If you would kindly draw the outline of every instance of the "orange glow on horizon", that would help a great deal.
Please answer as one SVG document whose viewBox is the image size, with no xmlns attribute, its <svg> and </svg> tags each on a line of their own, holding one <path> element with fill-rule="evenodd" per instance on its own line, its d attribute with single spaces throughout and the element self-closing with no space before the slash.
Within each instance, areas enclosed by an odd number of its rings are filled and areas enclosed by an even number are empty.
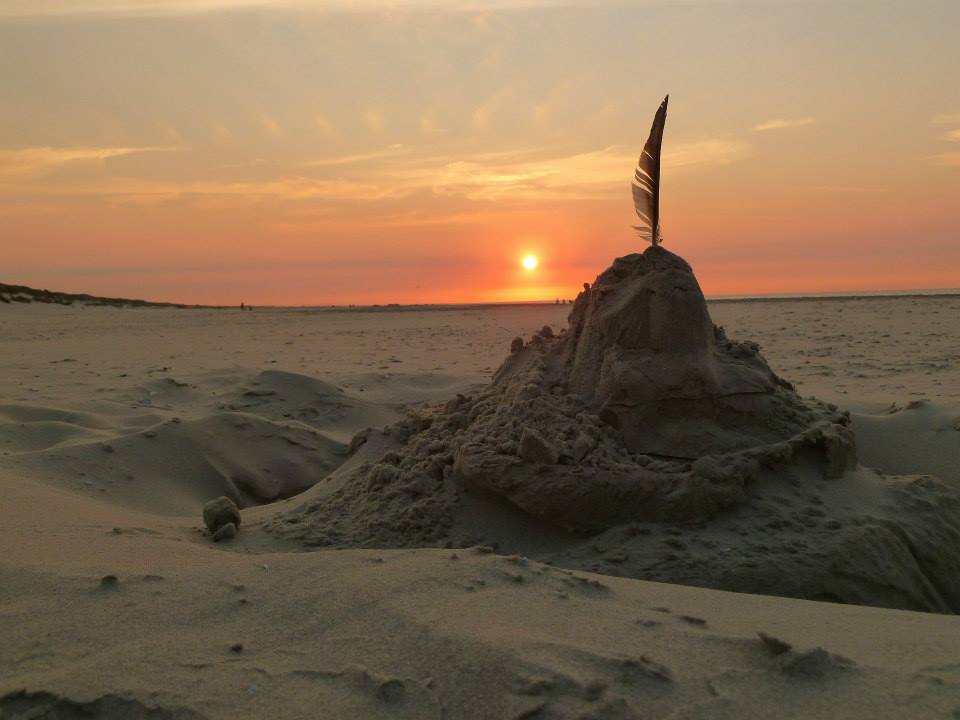
<svg viewBox="0 0 960 720">
<path fill-rule="evenodd" d="M 662 217 L 666 248 L 690 261 L 707 296 L 960 287 L 960 98 L 952 81 L 960 71 L 950 9 L 904 4 L 886 9 L 876 23 L 855 6 L 831 4 L 828 20 L 788 3 L 763 3 L 733 14 L 724 3 L 657 7 L 658 23 L 648 23 L 649 7 L 626 3 L 614 12 L 585 3 L 496 3 L 481 16 L 406 3 L 370 0 L 390 12 L 354 13 L 338 0 L 322 13 L 304 11 L 310 3 L 255 2 L 256 12 L 234 12 L 248 0 L 219 0 L 199 14 L 184 0 L 155 0 L 161 15 L 78 11 L 136 3 L 38 0 L 50 13 L 0 13 L 0 131 L 0 281 L 69 292 L 202 304 L 292 305 L 483 302 L 570 299 L 617 257 L 644 249 L 635 236 L 630 180 L 657 103 L 671 92 L 663 155 Z M 638 78 L 635 67 L 657 57 L 657 70 Z M 136 32 L 117 32 L 120 19 Z"/>
</svg>

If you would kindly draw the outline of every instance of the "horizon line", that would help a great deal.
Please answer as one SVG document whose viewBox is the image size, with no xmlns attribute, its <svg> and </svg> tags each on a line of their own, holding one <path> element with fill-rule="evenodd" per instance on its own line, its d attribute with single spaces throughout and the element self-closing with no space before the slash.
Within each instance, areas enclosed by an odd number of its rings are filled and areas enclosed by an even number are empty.
<svg viewBox="0 0 960 720">
<path fill-rule="evenodd" d="M 323 303 L 301 304 L 242 303 L 222 304 L 198 303 L 118 297 L 99 296 L 88 293 L 75 293 L 43 289 L 0 282 L 0 294 L 5 302 L 10 302 L 5 296 L 12 298 L 18 293 L 43 297 L 57 297 L 74 301 L 115 305 L 124 304 L 169 307 L 185 309 L 239 309 L 242 305 L 247 308 L 274 309 L 376 310 L 393 309 L 443 309 L 524 306 L 535 305 L 572 305 L 575 299 L 564 298 L 529 300 L 481 301 L 415 303 L 394 302 L 374 303 Z M 704 295 L 706 302 L 765 302 L 815 300 L 868 299 L 897 298 L 928 298 L 960 296 L 960 287 L 954 288 L 916 288 L 900 290 L 871 290 L 802 292 L 708 295 Z M 46 303 L 65 304 L 55 300 L 41 301 Z"/>
</svg>

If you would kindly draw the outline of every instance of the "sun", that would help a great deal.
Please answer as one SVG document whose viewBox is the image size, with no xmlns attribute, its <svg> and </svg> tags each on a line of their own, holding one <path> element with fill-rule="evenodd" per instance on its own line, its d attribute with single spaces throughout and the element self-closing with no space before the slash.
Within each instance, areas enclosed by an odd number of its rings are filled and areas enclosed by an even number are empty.
<svg viewBox="0 0 960 720">
<path fill-rule="evenodd" d="M 525 270 L 530 271 L 535 270 L 539 264 L 539 260 L 537 256 L 530 254 L 523 256 L 521 263 Z"/>
</svg>

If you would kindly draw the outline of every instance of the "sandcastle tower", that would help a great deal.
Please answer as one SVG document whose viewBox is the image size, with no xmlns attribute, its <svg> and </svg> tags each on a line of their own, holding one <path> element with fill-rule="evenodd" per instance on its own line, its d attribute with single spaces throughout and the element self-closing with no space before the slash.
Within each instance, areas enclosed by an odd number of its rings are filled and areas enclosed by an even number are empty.
<svg viewBox="0 0 960 720">
<path fill-rule="evenodd" d="M 527 344 L 511 353 L 477 401 L 471 423 L 457 449 L 453 476 L 456 481 L 500 496 L 537 517 L 569 527 L 594 529 L 636 519 L 701 520 L 737 501 L 746 483 L 762 469 L 791 463 L 800 451 L 816 458 L 824 477 L 836 477 L 856 464 L 855 444 L 847 415 L 817 401 L 803 399 L 770 369 L 755 343 L 730 341 L 712 322 L 703 295 L 689 264 L 660 246 L 652 246 L 643 253 L 617 259 L 575 300 L 567 328 L 555 336 L 541 331 Z"/>
</svg>

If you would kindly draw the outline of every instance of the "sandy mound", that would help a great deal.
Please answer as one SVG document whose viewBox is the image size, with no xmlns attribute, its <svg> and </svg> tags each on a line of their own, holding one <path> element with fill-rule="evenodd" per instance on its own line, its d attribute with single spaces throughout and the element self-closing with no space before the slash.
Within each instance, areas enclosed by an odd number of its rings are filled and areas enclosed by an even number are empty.
<svg viewBox="0 0 960 720">
<path fill-rule="evenodd" d="M 732 342 L 712 322 L 690 266 L 677 256 L 657 247 L 620 259 L 579 296 L 571 312 L 569 328 L 556 336 L 546 327 L 526 345 L 517 344 L 488 387 L 474 398 L 458 397 L 437 410 L 393 426 L 375 447 L 362 448 L 347 472 L 305 494 L 300 505 L 266 520 L 270 532 L 316 546 L 393 546 L 489 544 L 553 562 L 610 573 L 728 589 L 936 611 L 960 611 L 960 560 L 949 550 L 960 541 L 960 495 L 936 480 L 887 478 L 858 467 L 848 413 L 802 397 L 773 373 L 753 343 Z"/>
<path fill-rule="evenodd" d="M 657 245 L 644 253 L 617 259 L 579 298 L 571 314 L 568 335 L 555 343 L 559 346 L 548 355 L 545 381 L 579 394 L 602 419 L 617 429 L 630 452 L 689 460 L 784 441 L 831 415 L 802 402 L 770 369 L 753 343 L 731 343 L 711 321 L 706 303 L 690 267 L 680 258 Z M 500 375 L 508 374 L 513 366 L 530 364 L 517 357 Z"/>
<path fill-rule="evenodd" d="M 372 425 L 380 427 L 394 422 L 402 417 L 402 413 L 388 405 L 369 401 L 345 393 L 343 389 L 329 382 L 295 373 L 273 370 L 260 372 L 240 389 L 225 398 L 224 409 L 251 413 L 278 421 L 296 420 L 321 430 L 338 441 L 347 442 L 359 430 Z"/>
<path fill-rule="evenodd" d="M 144 378 L 120 389 L 107 387 L 85 402 L 83 411 L 24 403 L 0 404 L 0 442 L 3 463 L 19 473 L 37 477 L 58 487 L 147 512 L 196 516 L 204 502 L 224 494 L 243 507 L 278 501 L 301 493 L 330 474 L 349 457 L 348 443 L 358 430 L 371 426 L 384 427 L 404 416 L 395 406 L 355 397 L 334 384 L 300 374 L 271 370 L 256 372 L 228 370 L 172 376 L 168 367 L 148 369 Z"/>
<path fill-rule="evenodd" d="M 205 500 L 225 494 L 242 506 L 272 502 L 301 493 L 340 465 L 347 456 L 347 446 L 308 426 L 294 422 L 281 423 L 244 413 L 218 412 L 191 421 L 175 419 L 155 424 L 144 430 L 120 435 L 105 435 L 93 441 L 88 436 L 19 455 L 17 468 L 66 489 L 92 491 L 101 499 L 150 512 L 165 514 L 194 514 Z M 35 437 L 43 433 L 50 437 L 49 428 L 29 424 L 24 431 Z"/>
<path fill-rule="evenodd" d="M 702 293 L 687 263 L 658 246 L 642 254 L 619 259 L 574 303 L 568 330 L 555 339 L 542 330 L 529 346 L 513 354 L 498 371 L 489 392 L 471 408 L 472 422 L 456 452 L 454 474 L 461 483 L 499 495 L 532 515 L 569 528 L 594 530 L 637 519 L 701 521 L 742 500 L 744 484 L 764 468 L 790 464 L 799 450 L 810 447 L 820 456 L 825 476 L 836 476 L 855 463 L 854 441 L 845 416 L 813 401 L 805 402 L 771 371 L 752 343 L 730 343 L 711 322 Z"/>
</svg>

